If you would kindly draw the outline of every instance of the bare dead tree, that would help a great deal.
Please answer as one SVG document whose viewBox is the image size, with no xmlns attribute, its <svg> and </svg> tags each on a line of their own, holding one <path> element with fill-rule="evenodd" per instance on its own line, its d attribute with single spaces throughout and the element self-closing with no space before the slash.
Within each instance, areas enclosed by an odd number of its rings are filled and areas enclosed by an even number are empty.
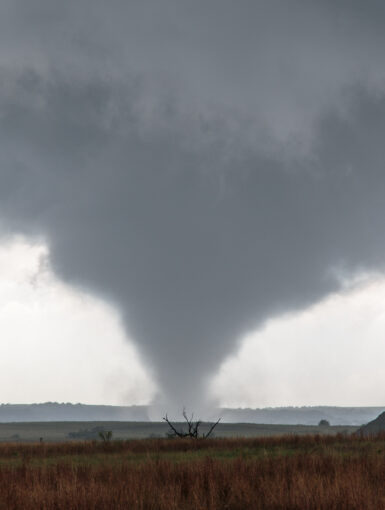
<svg viewBox="0 0 385 510">
<path fill-rule="evenodd" d="M 202 424 L 201 420 L 194 421 L 194 414 L 192 413 L 190 419 L 188 416 L 184 408 L 182 414 L 187 425 L 187 431 L 183 429 L 178 430 L 171 422 L 168 418 L 167 413 L 163 420 L 169 425 L 170 429 L 168 433 L 168 437 L 174 437 L 185 438 L 187 437 L 197 439 L 199 438 L 204 439 L 208 438 L 212 433 L 222 418 L 219 418 L 214 424 L 213 422 L 211 426 L 207 433 L 199 434 L 199 429 Z"/>
</svg>

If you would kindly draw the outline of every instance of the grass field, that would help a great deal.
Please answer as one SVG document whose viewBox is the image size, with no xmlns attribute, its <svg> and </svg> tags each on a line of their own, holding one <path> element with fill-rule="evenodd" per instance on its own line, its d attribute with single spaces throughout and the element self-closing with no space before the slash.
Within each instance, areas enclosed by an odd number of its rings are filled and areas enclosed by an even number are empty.
<svg viewBox="0 0 385 510">
<path fill-rule="evenodd" d="M 308 510 L 313 509 L 385 509 L 385 435 L 367 439 L 345 434 L 332 435 L 292 435 L 258 438 L 219 438 L 203 440 L 181 439 L 153 439 L 103 442 L 99 441 L 23 443 L 0 443 L 0 510 L 33 509 L 57 510 L 92 509 L 190 510 L 203 509 L 219 510 L 284 509 Z"/>
<path fill-rule="evenodd" d="M 20 423 L 0 423 L 0 441 L 37 441 L 42 438 L 46 441 L 66 441 L 71 439 L 89 439 L 98 438 L 97 429 L 112 430 L 114 439 L 139 439 L 155 437 L 165 437 L 168 430 L 167 424 L 160 422 L 42 422 Z M 339 426 L 323 427 L 303 425 L 265 425 L 246 423 L 232 424 L 220 423 L 215 430 L 216 437 L 255 437 L 294 434 L 298 435 L 311 434 L 330 434 L 354 432 L 358 427 L 346 426 Z M 202 432 L 207 431 L 207 427 L 203 423 Z"/>
</svg>

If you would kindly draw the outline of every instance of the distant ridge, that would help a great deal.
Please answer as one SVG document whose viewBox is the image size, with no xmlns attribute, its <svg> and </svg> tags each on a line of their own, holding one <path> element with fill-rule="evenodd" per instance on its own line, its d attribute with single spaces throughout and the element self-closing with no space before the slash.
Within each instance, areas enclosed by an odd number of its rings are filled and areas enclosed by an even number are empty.
<svg viewBox="0 0 385 510">
<path fill-rule="evenodd" d="M 327 420 L 331 425 L 348 425 L 357 426 L 365 424 L 372 420 L 381 413 L 385 411 L 385 407 L 348 407 L 326 406 L 306 406 L 302 407 L 284 407 L 253 409 L 222 409 L 223 422 L 236 422 L 298 425 L 296 424 L 311 425 L 317 425 L 323 419 Z"/>
<path fill-rule="evenodd" d="M 350 407 L 314 406 L 312 407 L 289 407 L 250 409 L 234 409 L 226 408 L 213 410 L 212 416 L 202 416 L 201 419 L 211 419 L 215 416 L 221 416 L 224 423 L 253 423 L 257 424 L 316 425 L 323 419 L 328 420 L 331 425 L 348 425 L 359 426 L 369 422 L 385 411 L 385 407 Z M 56 421 L 136 421 L 141 422 L 150 421 L 151 411 L 150 406 L 124 406 L 92 405 L 49 402 L 37 404 L 0 404 L 0 422 L 33 422 Z"/>
<path fill-rule="evenodd" d="M 79 404 L 48 402 L 37 404 L 0 404 L 0 422 L 30 422 L 53 421 L 148 421 L 148 406 L 126 406 L 91 405 Z"/>
<path fill-rule="evenodd" d="M 382 432 L 383 434 L 385 431 L 385 412 L 382 412 L 377 418 L 364 425 L 359 429 L 358 433 L 362 433 L 365 436 L 371 435 L 375 435 Z"/>
</svg>

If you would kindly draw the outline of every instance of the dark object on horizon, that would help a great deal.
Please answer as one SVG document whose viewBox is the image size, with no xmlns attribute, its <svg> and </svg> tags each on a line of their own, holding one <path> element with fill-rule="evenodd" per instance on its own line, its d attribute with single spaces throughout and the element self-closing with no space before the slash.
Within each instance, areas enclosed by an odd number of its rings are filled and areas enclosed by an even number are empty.
<svg viewBox="0 0 385 510">
<path fill-rule="evenodd" d="M 357 432 L 363 436 L 367 436 L 376 435 L 381 433 L 385 433 L 385 412 L 383 412 L 376 418 L 365 425 L 362 426 Z"/>
<path fill-rule="evenodd" d="M 107 431 L 100 431 L 99 434 L 100 439 L 104 442 L 110 442 L 112 439 L 112 435 L 113 435 L 111 430 Z"/>
<path fill-rule="evenodd" d="M 202 420 L 193 421 L 194 414 L 192 414 L 190 420 L 188 417 L 185 409 L 184 408 L 182 413 L 187 425 L 187 431 L 183 430 L 184 429 L 179 430 L 172 424 L 168 418 L 167 414 L 163 419 L 169 426 L 171 430 L 167 434 L 168 437 L 173 438 L 175 437 L 184 438 L 188 437 L 196 439 L 204 439 L 209 437 L 212 433 L 215 428 L 218 424 L 222 418 L 219 418 L 216 422 L 212 424 L 210 428 L 206 434 L 202 433 L 200 436 L 199 429 L 202 423 Z"/>
<path fill-rule="evenodd" d="M 321 427 L 328 427 L 330 426 L 330 422 L 329 421 L 325 419 L 322 419 L 320 420 L 318 425 Z"/>
</svg>

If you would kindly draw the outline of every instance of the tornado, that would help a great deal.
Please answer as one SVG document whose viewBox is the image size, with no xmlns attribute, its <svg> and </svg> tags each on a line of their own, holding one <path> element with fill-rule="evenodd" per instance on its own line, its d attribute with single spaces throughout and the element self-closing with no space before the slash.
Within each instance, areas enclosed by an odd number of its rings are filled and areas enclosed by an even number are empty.
<svg viewBox="0 0 385 510">
<path fill-rule="evenodd" d="M 224 359 L 236 350 L 243 336 L 263 325 L 266 320 L 316 302 L 341 286 L 335 272 L 383 271 L 385 258 L 385 177 L 384 166 L 385 93 L 381 71 L 384 42 L 385 7 L 380 1 L 368 0 L 363 17 L 359 2 L 249 1 L 186 2 L 173 0 L 141 2 L 71 0 L 60 6 L 46 0 L 2 2 L 0 14 L 0 235 L 21 234 L 47 242 L 52 269 L 62 280 L 105 299 L 117 309 L 128 336 L 133 338 L 143 359 L 154 372 L 159 388 L 159 400 L 164 408 L 202 409 L 208 403 L 208 383 Z"/>
</svg>

